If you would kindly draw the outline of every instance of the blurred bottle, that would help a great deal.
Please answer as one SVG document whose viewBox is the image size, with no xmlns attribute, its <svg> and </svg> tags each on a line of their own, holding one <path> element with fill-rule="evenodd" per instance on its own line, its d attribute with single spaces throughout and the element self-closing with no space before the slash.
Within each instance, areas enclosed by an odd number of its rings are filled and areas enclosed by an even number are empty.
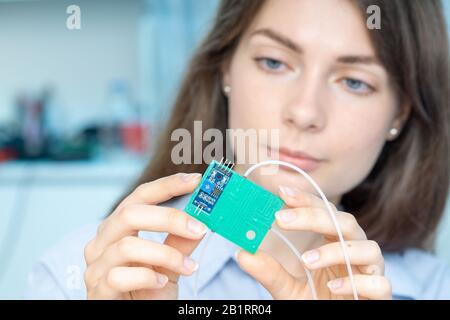
<svg viewBox="0 0 450 320">
<path fill-rule="evenodd" d="M 106 147 L 109 148 L 108 152 L 112 151 L 111 149 L 120 149 L 135 154 L 143 154 L 147 149 L 148 126 L 141 121 L 137 106 L 132 100 L 128 84 L 122 80 L 116 80 L 111 83 L 108 93 L 107 104 L 107 112 L 108 112 L 106 129 L 103 133 L 103 141 L 106 143 Z"/>
<path fill-rule="evenodd" d="M 128 86 L 126 82 L 122 80 L 116 80 L 111 83 L 109 90 L 108 106 L 109 110 L 108 110 L 111 116 L 111 120 L 114 124 L 119 125 L 130 121 L 134 121 L 136 117 L 137 112 L 132 103 Z"/>
<path fill-rule="evenodd" d="M 42 103 L 45 107 L 45 125 L 46 123 L 45 132 L 46 136 L 49 137 L 52 142 L 56 142 L 66 139 L 67 129 L 68 131 L 66 114 L 65 114 L 61 103 L 58 98 L 56 90 L 53 86 L 48 86 L 43 89 L 41 96 Z"/>
<path fill-rule="evenodd" d="M 43 157 L 45 154 L 45 126 L 44 109 L 45 107 L 41 99 L 37 99 L 25 94 L 21 94 L 16 100 L 17 112 L 17 118 L 20 125 L 20 132 L 22 143 L 21 157 L 28 159 L 34 159 Z"/>
<path fill-rule="evenodd" d="M 137 154 L 141 154 L 145 153 L 148 149 L 149 125 L 142 121 L 138 113 L 138 116 L 134 120 L 123 123 L 121 127 L 121 133 L 122 141 L 124 148 L 132 153 Z"/>
<path fill-rule="evenodd" d="M 4 161 L 12 160 L 18 157 L 18 148 L 19 138 L 17 125 L 15 117 L 15 106 L 6 99 L 6 94 L 2 93 L 0 87 L 0 155 L 0 163 Z"/>
</svg>

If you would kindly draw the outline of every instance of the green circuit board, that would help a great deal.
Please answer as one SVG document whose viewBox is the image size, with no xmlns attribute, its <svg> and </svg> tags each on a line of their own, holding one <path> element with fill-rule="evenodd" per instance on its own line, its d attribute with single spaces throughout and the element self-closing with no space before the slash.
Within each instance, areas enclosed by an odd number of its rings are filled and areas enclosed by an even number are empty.
<svg viewBox="0 0 450 320">
<path fill-rule="evenodd" d="M 210 230 L 220 235 L 251 253 L 255 253 L 276 218 L 274 214 L 285 204 L 279 197 L 243 177 L 223 164 L 213 160 L 205 172 L 201 181 L 189 200 L 185 208 L 185 212 L 207 225 Z"/>
</svg>

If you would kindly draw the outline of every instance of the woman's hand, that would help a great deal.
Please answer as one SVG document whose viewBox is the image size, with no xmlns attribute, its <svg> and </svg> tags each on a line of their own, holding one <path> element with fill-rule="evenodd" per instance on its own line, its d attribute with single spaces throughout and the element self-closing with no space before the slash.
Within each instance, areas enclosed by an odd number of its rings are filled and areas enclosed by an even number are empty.
<svg viewBox="0 0 450 320">
<path fill-rule="evenodd" d="M 303 253 L 302 258 L 305 267 L 312 272 L 317 293 L 319 299 L 352 299 L 352 292 L 342 251 L 336 231 L 325 205 L 321 199 L 311 194 L 288 188 L 281 187 L 280 195 L 290 209 L 278 211 L 276 220 L 279 227 L 284 230 L 309 231 L 322 234 L 327 243 L 318 248 Z M 345 240 L 354 277 L 355 284 L 359 297 L 363 299 L 391 299 L 391 284 L 384 276 L 384 260 L 380 248 L 376 242 L 368 240 L 365 234 L 352 214 L 337 211 L 334 205 L 330 203 L 335 212 Z M 254 255 L 242 250 L 238 254 L 238 261 L 242 268 L 257 280 L 270 292 L 274 299 L 312 299 L 311 292 L 305 277 L 298 279 L 292 275 L 276 260 L 266 253 L 260 250 Z"/>
<path fill-rule="evenodd" d="M 85 274 L 85 282 L 89 299 L 176 299 L 178 295 L 178 289 L 177 282 L 180 275 L 191 275 L 199 265 L 188 257 L 191 254 L 207 231 L 206 226 L 191 218 L 185 213 L 175 209 L 158 206 L 158 204 L 177 196 L 193 192 L 201 178 L 201 174 L 176 174 L 141 185 L 121 203 L 109 217 L 99 226 L 97 234 L 85 247 L 85 258 L 87 266 Z M 150 241 L 139 238 L 137 232 L 142 230 L 157 232 L 167 232 L 168 235 L 163 244 Z"/>
</svg>

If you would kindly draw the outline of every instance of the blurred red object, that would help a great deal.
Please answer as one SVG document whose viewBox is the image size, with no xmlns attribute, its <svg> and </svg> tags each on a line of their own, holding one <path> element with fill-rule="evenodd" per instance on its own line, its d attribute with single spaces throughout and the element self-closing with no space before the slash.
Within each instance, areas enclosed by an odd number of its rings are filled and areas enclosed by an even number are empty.
<svg viewBox="0 0 450 320">
<path fill-rule="evenodd" d="M 0 149 L 0 162 L 3 162 L 15 159 L 17 158 L 17 153 L 15 150 L 11 149 Z"/>
<path fill-rule="evenodd" d="M 148 150 L 149 146 L 149 126 L 141 123 L 130 123 L 128 124 L 123 124 L 121 127 L 121 133 L 122 137 L 123 145 L 126 150 L 140 154 L 144 153 Z"/>
</svg>

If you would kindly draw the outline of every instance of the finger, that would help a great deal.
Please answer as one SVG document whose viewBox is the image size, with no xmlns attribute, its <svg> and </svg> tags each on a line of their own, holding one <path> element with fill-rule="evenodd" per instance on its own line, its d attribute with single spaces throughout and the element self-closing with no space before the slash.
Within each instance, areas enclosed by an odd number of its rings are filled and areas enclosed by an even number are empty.
<svg viewBox="0 0 450 320">
<path fill-rule="evenodd" d="M 87 282 L 92 283 L 100 279 L 111 269 L 115 267 L 130 265 L 131 263 L 141 265 L 160 267 L 170 270 L 177 274 L 190 275 L 198 268 L 198 264 L 190 258 L 184 255 L 176 249 L 166 245 L 134 237 L 125 237 L 113 245 L 107 248 L 101 258 L 93 263 L 86 272 L 86 276 Z"/>
<path fill-rule="evenodd" d="M 173 248 L 181 252 L 184 256 L 189 257 L 195 249 L 200 243 L 202 239 L 186 239 L 181 237 L 174 234 L 170 234 L 165 238 L 164 244 Z M 179 278 L 180 274 L 165 268 L 156 268 L 156 270 L 167 275 L 172 282 L 177 282 Z M 211 234 L 208 235 L 211 236 Z"/>
<path fill-rule="evenodd" d="M 157 204 L 169 200 L 174 197 L 180 196 L 194 191 L 198 184 L 202 175 L 198 173 L 192 173 L 188 174 L 184 173 L 178 173 L 173 175 L 161 178 L 141 185 L 134 190 L 129 196 L 124 199 L 117 209 L 119 210 L 123 207 L 128 205 L 137 203 L 152 204 Z"/>
<path fill-rule="evenodd" d="M 253 255 L 245 251 L 242 250 L 236 255 L 241 268 L 263 285 L 270 293 L 274 299 L 281 299 L 285 300 L 296 299 L 308 299 L 311 297 L 301 297 L 300 284 L 297 279 L 284 269 L 280 263 L 266 253 L 260 250 Z"/>
<path fill-rule="evenodd" d="M 284 186 L 279 186 L 279 193 L 282 198 L 287 206 L 292 208 L 303 207 L 311 207 L 326 208 L 324 201 L 319 197 L 311 193 L 295 188 L 288 187 Z M 328 202 L 335 213 L 337 211 L 336 207 L 332 202 Z"/>
<path fill-rule="evenodd" d="M 107 219 L 100 224 L 97 233 L 97 237 L 89 242 L 84 251 L 85 260 L 89 264 L 99 257 L 107 246 L 119 240 L 122 236 L 116 232 L 117 229 L 122 230 L 121 225 L 126 226 L 131 223 L 132 228 L 126 230 L 128 235 L 133 235 L 140 230 L 139 224 L 133 223 L 138 221 L 131 219 L 134 217 L 131 213 L 131 218 L 129 219 L 129 212 L 134 210 L 132 204 L 143 204 L 141 203 L 155 204 L 166 201 L 173 197 L 182 195 L 194 191 L 202 175 L 197 173 L 189 174 L 180 173 L 166 177 L 141 185 L 121 203 Z M 98 239 L 102 234 L 106 234 L 111 239 L 107 240 Z M 151 223 L 152 218 L 151 216 L 146 219 L 147 222 Z M 119 225 L 116 225 L 117 215 L 119 218 Z M 114 223 L 109 222 L 114 219 Z"/>
<path fill-rule="evenodd" d="M 377 266 L 380 271 L 384 272 L 384 260 L 379 245 L 374 241 L 365 240 L 361 241 L 349 241 L 345 243 L 350 262 L 352 265 L 365 266 Z M 340 242 L 334 242 L 322 246 L 316 249 L 305 252 L 302 256 L 302 259 L 306 267 L 311 270 L 314 270 L 322 268 L 345 264 L 344 256 Z"/>
<path fill-rule="evenodd" d="M 370 275 L 374 275 L 383 276 L 384 274 L 384 262 L 381 263 L 383 264 L 377 264 L 362 266 L 359 267 L 360 272 L 364 274 Z"/>
<path fill-rule="evenodd" d="M 376 300 L 385 300 L 392 299 L 392 289 L 390 281 L 386 278 L 382 276 L 364 275 L 354 275 L 355 286 L 359 296 L 369 299 Z M 350 281 L 348 277 L 344 278 L 336 279 L 331 281 L 327 284 L 331 292 L 337 295 L 352 295 L 352 291 Z"/>
<path fill-rule="evenodd" d="M 282 229 L 300 231 L 310 231 L 322 234 L 326 236 L 338 236 L 334 223 L 326 209 L 314 207 L 305 207 L 277 211 L 276 218 L 277 223 Z M 349 240 L 366 240 L 367 238 L 365 233 L 358 223 L 355 217 L 349 213 L 338 211 L 335 216 L 342 233 L 344 239 Z"/>
<path fill-rule="evenodd" d="M 138 231 L 166 232 L 178 235 L 184 238 L 199 239 L 207 232 L 207 227 L 202 223 L 182 211 L 172 208 L 157 206 L 138 204 L 125 207 L 107 220 L 100 226 L 96 237 L 92 242 L 88 244 L 86 259 L 90 263 L 100 256 L 104 249 L 123 238 L 132 235 L 136 235 Z"/>
<path fill-rule="evenodd" d="M 136 290 L 149 289 L 159 289 L 164 287 L 168 283 L 168 278 L 166 275 L 160 274 L 154 271 L 144 267 L 117 267 L 110 270 L 106 277 L 104 277 L 97 287 L 96 290 L 97 295 L 103 299 L 115 299 L 118 295 Z"/>
</svg>

